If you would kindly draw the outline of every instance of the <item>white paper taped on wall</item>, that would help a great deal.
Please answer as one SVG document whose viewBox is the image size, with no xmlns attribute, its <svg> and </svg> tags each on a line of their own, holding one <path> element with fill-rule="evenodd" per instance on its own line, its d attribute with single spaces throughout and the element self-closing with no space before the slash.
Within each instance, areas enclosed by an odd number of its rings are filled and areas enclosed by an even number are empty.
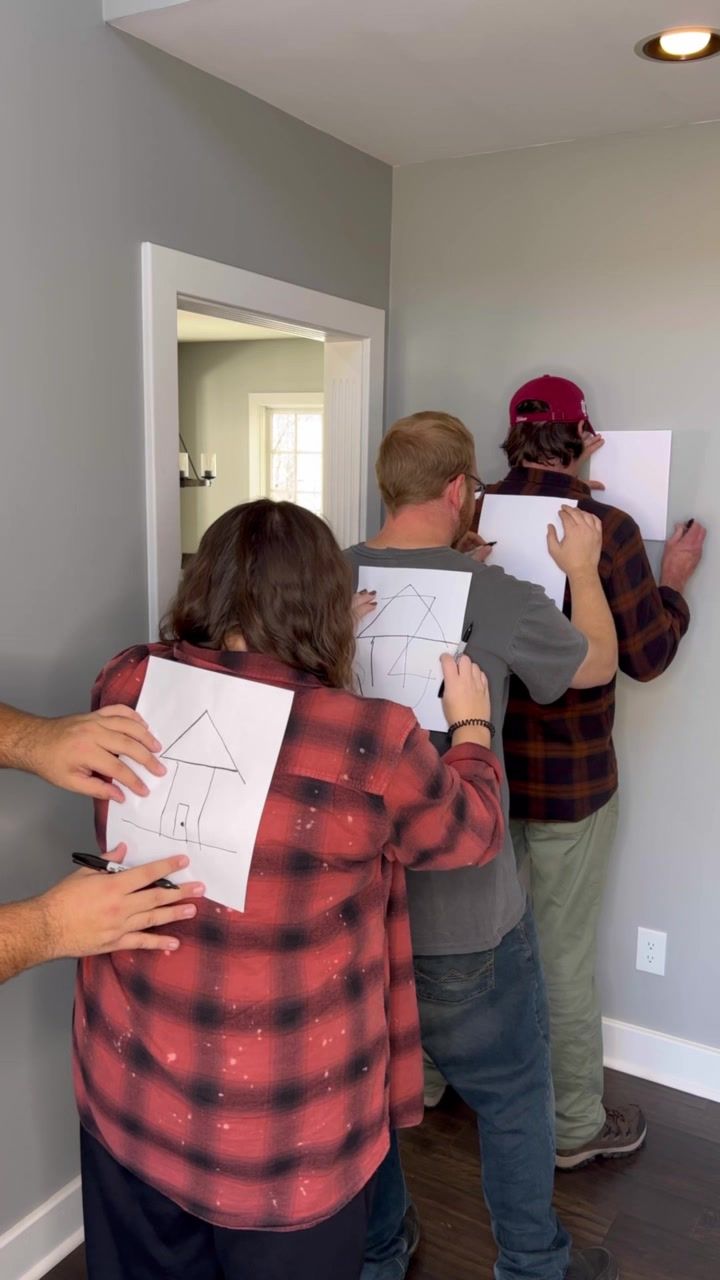
<svg viewBox="0 0 720 1280">
<path fill-rule="evenodd" d="M 173 876 L 177 881 L 202 880 L 209 899 L 242 911 L 257 832 L 294 699 L 291 691 L 162 659 L 150 657 L 137 708 L 164 746 L 160 756 L 168 771 L 161 779 L 134 765 L 151 792 L 142 799 L 125 789 L 125 802 L 108 806 L 107 845 L 110 849 L 121 840 L 127 844 L 126 865 L 138 865 L 172 853 L 188 853 L 190 868 Z"/>
<path fill-rule="evenodd" d="M 497 543 L 488 562 L 502 568 L 514 577 L 542 586 L 550 598 L 562 609 L 566 583 L 566 576 L 553 560 L 547 547 L 547 526 L 554 524 L 559 537 L 563 538 L 563 528 L 559 513 L 561 506 L 577 507 L 577 501 L 539 495 L 486 494 L 483 499 L 478 532 L 483 539 Z"/>
<path fill-rule="evenodd" d="M 427 569 L 375 567 L 360 566 L 358 588 L 377 591 L 377 609 L 361 625 L 357 637 L 354 669 L 358 690 L 364 696 L 389 699 L 411 708 L 424 728 L 444 732 L 447 725 L 438 693 L 442 679 L 440 655 L 455 652 L 460 646 L 471 577 L 471 573 Z"/>
<path fill-rule="evenodd" d="M 594 494 L 598 501 L 621 509 L 633 517 L 639 526 L 642 537 L 650 541 L 664 541 L 667 534 L 667 524 L 672 436 L 670 430 L 654 431 L 611 431 L 602 433 L 605 443 L 590 459 L 590 478 L 603 482 L 605 489 Z"/>
</svg>

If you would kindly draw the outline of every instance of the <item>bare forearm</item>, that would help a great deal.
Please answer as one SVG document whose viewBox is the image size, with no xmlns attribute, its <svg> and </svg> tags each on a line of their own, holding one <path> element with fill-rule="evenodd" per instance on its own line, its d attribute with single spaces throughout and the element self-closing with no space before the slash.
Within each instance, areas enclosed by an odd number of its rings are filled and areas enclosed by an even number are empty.
<svg viewBox="0 0 720 1280">
<path fill-rule="evenodd" d="M 452 738 L 452 746 L 457 746 L 465 744 L 479 745 L 489 750 L 492 749 L 492 738 L 489 730 L 478 726 L 464 726 L 454 732 Z"/>
<path fill-rule="evenodd" d="M 589 643 L 588 652 L 572 683 L 575 688 L 592 687 L 609 682 L 617 670 L 618 658 L 617 634 L 612 614 L 599 577 L 595 570 L 582 570 L 569 577 L 572 603 L 571 619 L 575 627 L 586 636 Z"/>
<path fill-rule="evenodd" d="M 5 704 L 0 704 L 0 767 L 34 771 L 33 751 L 33 739 L 41 719 Z"/>
<path fill-rule="evenodd" d="M 26 969 L 53 958 L 54 950 L 52 936 L 42 898 L 35 898 L 24 901 L 0 906 L 0 984 Z"/>
</svg>

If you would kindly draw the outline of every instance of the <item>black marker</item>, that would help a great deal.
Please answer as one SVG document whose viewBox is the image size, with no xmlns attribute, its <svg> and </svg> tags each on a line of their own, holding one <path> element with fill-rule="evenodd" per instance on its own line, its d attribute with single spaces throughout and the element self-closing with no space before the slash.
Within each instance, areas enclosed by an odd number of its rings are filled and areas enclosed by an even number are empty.
<svg viewBox="0 0 720 1280">
<path fill-rule="evenodd" d="M 461 643 L 456 650 L 454 656 L 454 660 L 461 656 L 472 634 L 474 623 L 471 621 L 463 633 Z M 438 697 L 443 698 L 445 681 L 443 679 L 438 691 Z"/>
<path fill-rule="evenodd" d="M 125 865 L 97 855 L 77 852 L 73 852 L 72 860 L 76 865 L 106 873 L 115 874 L 131 869 Z M 145 887 L 151 888 L 178 889 L 178 885 L 162 877 Z"/>
<path fill-rule="evenodd" d="M 684 532 L 687 533 L 694 523 L 694 518 L 690 518 L 685 524 Z"/>
</svg>

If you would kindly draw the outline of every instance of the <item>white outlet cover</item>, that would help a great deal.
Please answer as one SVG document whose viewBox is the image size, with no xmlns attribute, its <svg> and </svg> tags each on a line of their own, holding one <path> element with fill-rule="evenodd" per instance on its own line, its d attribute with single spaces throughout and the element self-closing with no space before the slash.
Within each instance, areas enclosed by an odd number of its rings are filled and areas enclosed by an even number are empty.
<svg viewBox="0 0 720 1280">
<path fill-rule="evenodd" d="M 636 966 L 637 970 L 652 973 L 658 976 L 664 976 L 665 972 L 667 937 L 665 932 L 639 927 L 638 932 Z"/>
</svg>

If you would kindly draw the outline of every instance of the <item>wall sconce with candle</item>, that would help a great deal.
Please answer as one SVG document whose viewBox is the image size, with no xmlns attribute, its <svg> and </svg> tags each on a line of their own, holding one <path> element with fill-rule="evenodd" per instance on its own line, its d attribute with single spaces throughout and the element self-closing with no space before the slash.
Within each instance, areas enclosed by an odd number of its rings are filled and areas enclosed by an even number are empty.
<svg viewBox="0 0 720 1280">
<path fill-rule="evenodd" d="M 210 487 L 217 476 L 216 453 L 200 453 L 200 471 L 196 468 L 193 458 L 183 439 L 181 434 L 179 438 L 182 449 L 179 453 L 179 471 L 180 487 Z"/>
</svg>

